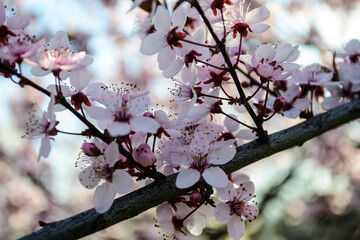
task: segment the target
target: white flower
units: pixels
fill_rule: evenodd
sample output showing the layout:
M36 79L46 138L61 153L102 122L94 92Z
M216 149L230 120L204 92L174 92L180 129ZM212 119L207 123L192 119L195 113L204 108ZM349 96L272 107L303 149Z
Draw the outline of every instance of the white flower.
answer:
M130 175L125 171L121 169L116 169L114 165L119 159L120 155L117 143L113 142L108 145L104 151L101 143L96 139L94 139L94 144L103 154L98 156L89 158L88 160L91 165L82 170L79 175L79 181L85 188L90 189L97 187L95 191L94 198L94 205L97 212L102 213L106 212L111 206L115 196L117 192L122 194L126 193L131 189L133 185L133 181Z
M179 188L186 188L191 186L198 182L202 176L206 183L215 187L225 187L228 181L227 175L225 173L221 168L212 166L214 164L218 165L227 163L233 158L236 152L235 148L231 147L233 141L217 142L210 142L205 134L197 132L189 145L184 146L182 151L175 153L173 153L170 159L171 164L175 166L187 166L188 168L181 170L176 179L176 186Z
M232 183L227 186L227 191L222 191L228 194L222 194L222 197L229 201L225 202L227 203L222 202L217 205L215 211L215 216L218 221L223 222L228 222L227 227L229 233L231 237L235 240L239 239L244 235L245 227L244 218L251 221L257 218L258 214L258 209L254 206L247 204L254 196L254 184L250 181L246 181L248 182L241 183L239 188L235 189Z
M239 45L240 41L240 37L245 38L248 36L248 32L257 33L261 33L265 31L271 27L266 24L261 23L270 17L270 12L263 6L254 9L250 11L249 10L251 3L246 8L245 4L246 0L241 0L238 2L239 10L233 8L229 10L226 16L226 25L231 31L227 36L226 42L228 47L233 47Z
M87 66L92 63L92 58L83 51L79 52L74 52L70 50L70 43L67 34L64 32L57 32L54 37L50 40L49 47L44 50L40 54L37 58L28 58L24 60L29 64L35 66L31 71L33 75L38 76L44 76L52 72L55 76L61 79L66 79L68 76L68 71L79 69Z
M50 140L53 140L53 136L57 135L57 131L55 127L58 123L56 120L56 117L54 113L54 109L55 99L54 92L51 92L49 105L48 106L47 111L44 111L41 116L35 112L29 112L28 119L26 123L26 132L24 137L29 138L34 138L41 137L41 144L38 157L38 162L41 157L48 158L51 148Z
M181 31L185 23L186 18L181 8L176 9L171 17L168 11L164 7L160 5L157 9L154 18L154 26L157 32L150 34L145 38L143 40L140 47L140 52L145 55L153 55L159 52L159 59L166 56L170 53L173 58L175 58L175 52L171 51L176 47L182 47L181 43L179 43L179 40L185 38L186 34L182 32L177 31Z
M300 67L298 64L292 63L299 55L298 46L293 46L289 43L283 42L278 45L266 44L259 46L256 50L254 56L253 54L250 61L249 55L244 56L242 59L247 63L252 66L257 74L262 78L262 82L277 80L284 80L288 78L294 71Z
M148 92L138 93L140 92L131 92L125 88L111 90L107 88L98 90L102 92L98 97L97 101L106 106L106 108L95 106L88 107L84 105L84 109L88 112L91 117L104 122L109 132L112 136L124 136L130 133L131 129L139 130L145 132L156 133L160 125L155 119L149 117L141 116L150 105L150 100L148 96Z

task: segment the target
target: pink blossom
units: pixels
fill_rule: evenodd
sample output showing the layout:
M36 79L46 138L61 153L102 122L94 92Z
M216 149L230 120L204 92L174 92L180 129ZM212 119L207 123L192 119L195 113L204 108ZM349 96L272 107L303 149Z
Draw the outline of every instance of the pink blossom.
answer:
M131 188L133 184L133 181L130 175L124 170L114 168L115 163L119 160L120 156L117 143L113 142L108 145L104 151L102 145L98 139L94 139L94 144L98 150L102 151L102 154L94 157L89 157L84 161L87 161L89 166L82 170L79 175L79 181L85 188L90 189L96 188L94 196L94 205L97 212L102 213L106 212L111 206L116 193L120 193L123 194L128 192Z
M160 55L159 59L168 56L169 54L173 57L175 57L175 52L171 51L175 48L180 48L183 46L179 41L184 38L185 38L186 34L181 32L183 27L185 23L185 16L181 8L176 9L171 17L168 11L161 5L157 7L157 9L154 18L154 24L156 31L150 34L145 38L143 40L140 47L140 52L145 55L153 55L157 53Z
M0 49L0 58L3 60L7 60L11 64L15 63L15 62L19 64L26 58L30 58L36 55L39 50L45 43L45 39L42 39L34 43L33 39L29 38L31 36L18 34L18 35L14 37L10 37L8 41L8 44L4 46Z
M304 69L296 71L291 75L291 79L288 81L292 83L297 83L301 85L305 85L318 86L324 85L324 83L328 82L332 79L333 75L333 73L323 68L322 68L320 64L315 63L307 66Z
M226 25L231 31L227 36L226 40L227 46L233 47L239 45L240 41L240 36L245 39L248 35L248 32L257 33L261 33L265 31L271 27L266 24L262 24L262 22L269 18L270 14L268 10L263 6L254 9L249 11L251 5L249 2L248 6L245 6L245 0L241 0L235 5L239 5L239 9L232 8L226 15Z
M156 133L160 125L155 119L148 117L142 116L145 110L147 110L150 105L150 100L148 97L148 92L133 92L125 87L123 88L116 89L102 88L98 90L102 92L97 97L97 101L106 107L94 106L89 107L84 105L85 110L89 113L90 116L102 122L102 123L112 136L124 136L129 134L132 129L139 130L145 132Z
M54 37L50 40L49 47L44 50L45 51L40 52L39 56L25 59L28 64L35 66L32 70L32 74L36 76L43 76L48 74L52 72L55 76L61 78L59 79L64 79L68 77L68 71L76 70L87 66L92 63L92 58L83 51L79 52L74 52L70 50L70 43L67 34L64 32L57 32Z
M228 181L225 172L219 167L211 166L215 164L220 165L229 162L234 156L236 152L235 148L231 147L233 141L217 142L210 142L205 134L196 132L190 144L185 146L177 153L173 153L169 161L175 166L179 166L183 165L188 168L181 170L176 179L176 186L179 188L186 188L191 186L200 180L201 177L209 184L216 187L225 187Z
M253 54L250 61L248 54L243 60L253 67L254 71L260 76L262 82L277 80L284 80L288 78L292 73L292 72L300 67L298 64L292 63L299 55L298 46L293 46L288 43L284 42L277 45L263 44L257 48L254 55Z
M31 20L27 17L15 16L14 15L8 18L6 16L5 6L0 1L0 46L3 45L7 45L9 37L15 37L17 33L19 30L23 30L25 27L29 25L30 21Z
M235 189L232 184L228 186L227 191L227 195L223 194L224 200L228 200L226 203L222 202L217 205L215 211L215 216L218 221L223 222L228 222L227 227L229 233L231 237L235 240L240 239L243 235L245 230L245 226L244 219L251 221L257 218L258 214L258 209L254 206L248 203L254 196L254 184L250 181L246 181L248 182L241 183L239 188Z
M50 140L53 140L53 136L57 135L57 131L55 127L59 123L56 121L56 117L54 113L54 109L55 99L54 92L51 92L49 105L46 112L45 110L41 115L36 112L29 112L27 117L28 119L26 123L26 132L24 137L29 138L36 138L41 137L41 144L38 157L38 162L41 157L47 158L51 150Z

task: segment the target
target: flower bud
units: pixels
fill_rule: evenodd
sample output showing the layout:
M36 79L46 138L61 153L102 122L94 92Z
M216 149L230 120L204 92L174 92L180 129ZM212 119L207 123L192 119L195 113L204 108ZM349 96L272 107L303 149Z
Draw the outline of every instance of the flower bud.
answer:
M273 107L275 112L280 112L284 107L286 103L286 101L285 97L281 96L279 98L278 96L274 102L274 107Z
M154 153L152 152L150 146L148 145L149 144L143 143L139 145L139 147L134 150L133 154L132 154L135 161L145 167L149 167L153 165L156 161L156 157Z
M201 194L198 192L196 191L190 194L190 200L195 203L199 203L201 200Z
M82 147L82 151L88 156L98 156L102 154L101 152L94 143L90 143L87 142L83 143Z

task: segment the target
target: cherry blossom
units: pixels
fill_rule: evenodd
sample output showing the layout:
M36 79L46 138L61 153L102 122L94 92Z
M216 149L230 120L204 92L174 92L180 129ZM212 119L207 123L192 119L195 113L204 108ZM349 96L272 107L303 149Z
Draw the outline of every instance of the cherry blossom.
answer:
M30 58L36 55L39 50L45 43L45 39L42 39L34 43L33 39L29 37L31 36L18 34L14 37L10 37L8 40L8 44L0 48L0 57L2 60L6 60L11 64L15 63L15 62L19 64L26 58Z
M233 141L217 142L210 142L205 135L197 132L189 145L184 146L182 151L172 154L170 161L173 165L181 165L188 166L188 168L181 170L176 179L176 186L179 188L186 188L191 186L200 180L201 177L209 184L216 187L222 187L226 186L228 180L226 175L222 169L218 167L211 166L215 164L219 165L227 163L233 158L236 152L235 148L231 147Z
M169 58L169 56L175 57L175 52L172 50L175 48L181 48L182 44L178 41L185 38L186 34L181 31L185 23L186 18L181 8L176 9L171 17L168 11L161 5L157 7L157 9L154 18L154 26L156 30L155 32L150 34L145 38L143 40L140 47L140 52L145 55L153 55L159 53L158 59Z
M48 106L47 111L45 111L41 114L37 112L29 112L27 116L26 128L26 132L24 137L29 138L36 138L41 137L41 144L38 157L38 162L41 157L47 158L51 150L50 140L53 140L53 136L57 135L56 125L58 124L54 111L55 97L53 92L51 92L50 99Z
M277 45L263 44L257 48L254 55L252 55L250 62L248 57L243 60L253 67L255 72L261 77L261 81L278 80L284 80L288 78L292 73L292 72L300 67L298 64L292 63L299 55L298 46L292 46L288 43L284 42Z
M70 49L70 43L67 34L64 32L57 32L54 37L50 40L49 47L42 51L39 56L25 59L28 64L35 66L32 70L32 74L36 76L43 76L48 74L52 72L56 78L65 79L68 77L68 71L76 70L87 66L92 63L92 58L83 51L79 52L72 52Z
M150 100L147 96L149 92L133 92L125 87L123 88L115 88L112 90L108 88L102 89L98 100L106 108L98 106L84 107L90 116L98 120L103 121L104 127L108 129L109 133L113 136L124 136L129 134L132 128L146 132L156 133L160 125L155 119L148 117L142 116L142 114L150 105Z
M343 53L337 54L337 56L345 58L349 58L350 62L353 63L358 63L360 58L360 41L356 39L353 39L347 43L344 49L345 51L345 53Z
M249 11L251 5L249 2L248 6L245 6L245 0L239 0L236 5L239 5L239 9L234 8L230 9L226 16L226 26L231 30L226 39L227 46L231 47L236 46L240 44L240 37L245 38L248 36L248 32L257 33L261 33L265 31L271 27L266 24L261 23L270 17L270 12L263 6L254 9Z
M9 37L15 37L17 34L19 30L23 30L25 27L29 25L30 21L31 20L27 17L17 16L12 16L8 18L6 16L6 10L5 12L6 7L1 2L0 5L0 46L3 45L7 45Z
M110 143L105 150L99 140L95 139L94 140L92 147L91 153L97 152L97 153L101 152L103 154L92 154L86 160L90 165L82 170L79 175L79 181L85 188L90 189L96 188L94 196L94 205L97 212L102 213L106 212L111 206L116 193L127 193L131 188L133 184L133 181L130 175L125 171L121 169L116 169L115 166L120 157L118 146L115 142ZM84 148L85 149L89 149L88 143Z
M229 201L225 202L227 203L222 202L217 205L215 211L215 216L218 221L223 222L228 222L227 227L229 233L231 237L235 240L240 239L243 235L245 230L245 226L244 219L251 221L256 219L258 215L258 209L254 206L248 203L254 196L254 184L250 181L246 181L248 182L241 183L239 188L234 189L232 184L228 185L227 190L227 194L223 194L224 199Z

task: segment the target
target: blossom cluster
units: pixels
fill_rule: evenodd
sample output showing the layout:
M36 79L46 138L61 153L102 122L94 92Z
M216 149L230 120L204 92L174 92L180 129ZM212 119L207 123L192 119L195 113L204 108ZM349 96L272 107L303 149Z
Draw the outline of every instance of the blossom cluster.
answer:
M189 234L199 235L205 227L205 217L213 215L219 222L228 222L228 232L233 239L240 239L244 233L246 220L250 222L258 217L258 211L253 201L255 189L254 184L246 175L226 173L220 166L231 161L236 156L236 148L246 141L258 138L266 142L266 133L261 125L277 114L290 118L310 118L315 114L313 105L319 103L326 110L359 97L360 83L360 42L354 39L346 45L343 53L334 54L334 66L323 66L317 63L302 67L295 62L300 53L298 47L286 42L276 44L262 43L255 49L246 48L246 40L269 29L269 25L264 23L271 15L264 6L255 7L242 0L195 0L190 4L184 3L171 12L164 6L153 1L153 11L143 23L139 35L142 40L140 52L145 55L157 55L158 65L165 78L173 78L175 86L170 90L179 109L177 113L170 115L164 110L153 110L149 92L138 89L136 85L125 83L109 86L100 82L92 82L87 68L92 62L92 57L85 52L72 50L67 33L58 31L46 45L46 40L28 35L24 29L30 22L28 18L15 16L6 17L5 7L0 3L0 45L1 75L10 79L21 86L35 84L25 77L15 80L15 76L22 76L21 67L25 62L33 67L31 73L35 76L44 76L50 74L54 77L54 82L45 88L35 85L49 95L51 100L46 111L29 113L25 138L41 137L40 157L48 158L55 135L60 133L83 135L88 139L83 143L80 156L75 165L80 168L79 181L87 189L94 189L94 207L100 214L109 210L117 193L124 194L141 185L134 182L142 180L146 184L172 174L177 174L175 185L180 189L189 189L188 193L170 200L157 207L158 226L172 239L186 239ZM89 127L80 133L70 133L59 129L55 111L62 110L60 103ZM134 2L134 8L141 4L142 0ZM244 116L245 112L251 117L251 121Z

